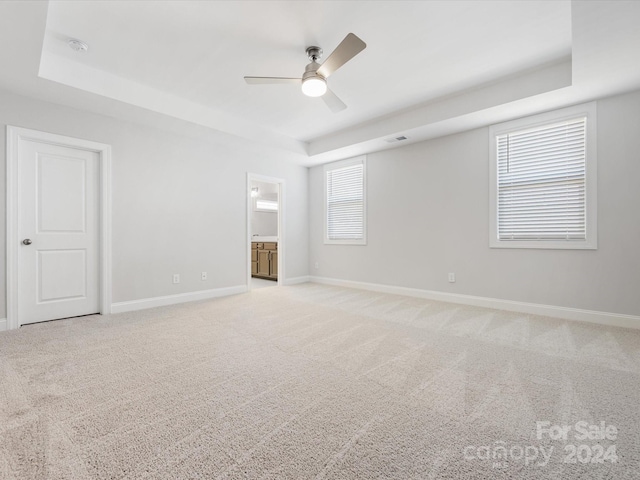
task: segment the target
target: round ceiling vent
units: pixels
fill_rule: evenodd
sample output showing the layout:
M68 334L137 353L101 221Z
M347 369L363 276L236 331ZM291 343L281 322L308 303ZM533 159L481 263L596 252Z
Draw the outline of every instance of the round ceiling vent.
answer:
M88 50L88 46L86 43L76 39L69 39L67 43L68 43L69 47L75 51L81 52L85 52Z

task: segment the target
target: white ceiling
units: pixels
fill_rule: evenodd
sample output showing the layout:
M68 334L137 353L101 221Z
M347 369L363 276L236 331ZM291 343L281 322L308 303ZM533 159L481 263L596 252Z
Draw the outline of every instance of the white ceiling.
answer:
M640 87L640 71L636 57L640 47L640 2L591 1L315 1L94 1L0 2L0 61L14 61L16 70L0 72L0 86L29 95L92 110L104 111L105 99L119 101L107 111L116 116L133 116L140 107L295 154L300 163L309 165L394 146L384 140L403 133L409 137L407 143ZM349 107L333 115L321 100L305 97L295 85L246 85L243 75L300 77L308 60L303 50L310 45L322 46L326 57L350 31L367 42L367 48L328 79L330 87ZM90 45L87 53L74 52L67 45L68 38L78 38ZM24 41L23 49L15 49L16 41Z

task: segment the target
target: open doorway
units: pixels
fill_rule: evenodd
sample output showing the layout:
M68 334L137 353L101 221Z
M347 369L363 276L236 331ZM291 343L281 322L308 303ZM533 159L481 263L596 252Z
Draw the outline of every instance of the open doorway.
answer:
M282 267L284 254L283 215L283 203L284 180L253 174L249 174L247 182L248 208L247 214L248 248L248 277L247 284L249 290L271 287L283 284L284 271Z

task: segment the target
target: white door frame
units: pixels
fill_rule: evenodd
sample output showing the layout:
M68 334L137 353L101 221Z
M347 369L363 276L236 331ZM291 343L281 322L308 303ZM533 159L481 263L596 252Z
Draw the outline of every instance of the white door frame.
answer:
M100 315L110 313L112 293L111 283L111 145L7 125L6 163L6 285L7 330L16 329L21 325L18 307L18 279L20 271L19 258L19 192L19 141L24 140L85 150L97 153L99 158L99 228L99 301Z
M285 239L285 214L286 210L285 183L284 179L261 175L247 172L246 196L247 202L246 242L247 248L247 290L251 290L251 245L252 239L251 226L252 208L251 185L253 181L278 184L278 272L277 285L280 286L284 285L286 276L285 267L285 248L286 244Z

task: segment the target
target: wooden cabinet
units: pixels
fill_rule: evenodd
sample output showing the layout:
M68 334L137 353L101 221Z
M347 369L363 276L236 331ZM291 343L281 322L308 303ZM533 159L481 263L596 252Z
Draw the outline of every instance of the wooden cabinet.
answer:
M278 263L277 242L252 242L251 254L252 268L252 276L254 277L277 280L278 270Z
M251 256L251 274L253 275L257 274L258 270L258 256L257 245L256 243L252 243Z
M277 250L275 250L271 252L270 270L270 278L272 278L277 279L278 273L278 254Z
M271 252L263 249L264 250L258 250L257 275L258 276L268 277L270 273L270 256Z

